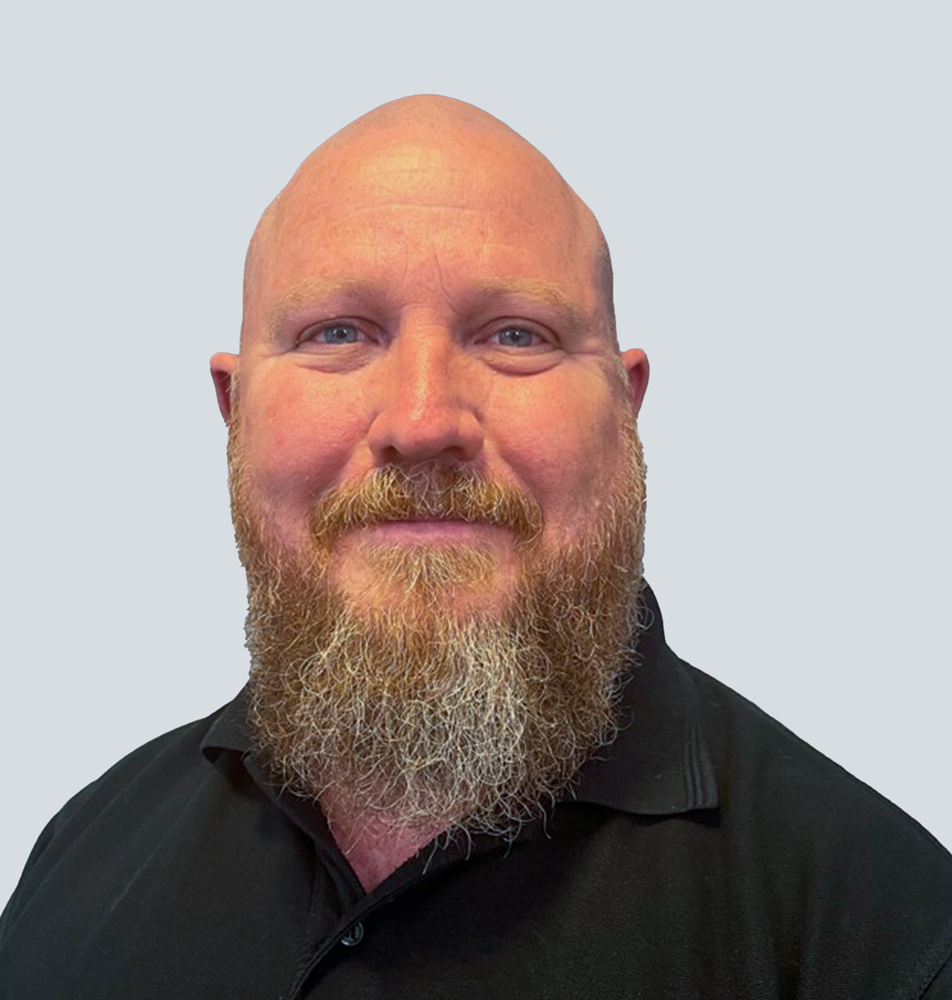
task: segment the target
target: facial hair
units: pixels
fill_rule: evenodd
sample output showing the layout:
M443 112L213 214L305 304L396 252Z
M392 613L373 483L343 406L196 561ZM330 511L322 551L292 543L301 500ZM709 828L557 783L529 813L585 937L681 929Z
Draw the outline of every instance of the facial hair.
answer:
M642 575L646 472L633 416L622 422L627 461L577 537L550 553L544 548L544 515L536 501L509 485L488 480L467 466L383 467L356 484L329 490L319 497L310 512L308 551L291 552L277 540L253 495L253 484L243 461L238 419L232 421L229 437L229 478L238 550L248 578L247 645L251 655L249 718L255 746L287 790L314 800L335 786L360 813L406 829L495 834L509 837L567 790L582 763L617 734L617 704L636 635L636 603ZM376 524L415 518L452 518L511 530L517 571L510 593L490 608L467 600L491 585L499 569L497 550L472 543L364 546L352 553L372 568L384 600L366 603L347 594L331 577L342 536Z

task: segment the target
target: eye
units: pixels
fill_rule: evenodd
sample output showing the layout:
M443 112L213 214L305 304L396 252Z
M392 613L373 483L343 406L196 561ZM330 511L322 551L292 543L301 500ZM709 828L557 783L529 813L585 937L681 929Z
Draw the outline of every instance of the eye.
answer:
M494 334L501 346L516 347L529 347L536 346L540 339L538 335L528 330L517 327L508 327L498 331Z
M340 323L331 325L317 331L311 339L320 343L331 344L350 344L358 342L360 334L356 327L349 324Z

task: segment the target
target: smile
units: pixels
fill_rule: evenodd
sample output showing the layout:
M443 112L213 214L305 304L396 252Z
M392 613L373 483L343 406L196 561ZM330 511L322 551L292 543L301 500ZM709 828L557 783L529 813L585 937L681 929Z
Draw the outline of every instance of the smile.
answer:
M502 532L501 528L482 522L473 523L461 520L434 518L391 521L375 525L365 530L368 540L384 542L410 542L467 541L484 540L489 536Z

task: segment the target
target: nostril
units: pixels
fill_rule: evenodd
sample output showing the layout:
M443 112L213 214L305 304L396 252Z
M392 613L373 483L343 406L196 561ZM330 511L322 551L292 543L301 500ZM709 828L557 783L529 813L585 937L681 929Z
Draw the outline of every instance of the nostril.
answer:
M407 463L436 461L463 462L472 461L481 451L484 438L482 427L472 414L464 412L424 413L412 414L391 410L380 414L370 427L368 438L370 447L376 460L381 463Z

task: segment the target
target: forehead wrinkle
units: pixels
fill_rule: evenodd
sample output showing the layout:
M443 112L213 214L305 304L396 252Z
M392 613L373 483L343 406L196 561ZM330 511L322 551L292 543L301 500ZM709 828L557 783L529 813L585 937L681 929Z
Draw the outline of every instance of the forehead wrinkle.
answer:
M349 173L364 174L373 164L389 158L395 151L414 149L418 155L404 166L403 174L419 172L406 167L438 157L444 173L480 177L494 164L494 190L515 197L511 181L516 172L528 184L549 190L562 211L555 211L589 246L597 292L602 300L600 309L585 317L543 293L539 296L563 313L572 312L587 323L602 311L610 339L615 340L608 251L594 216L546 157L510 127L477 108L459 101L425 96L393 102L367 114L328 139L308 157L262 217L249 248L244 287L244 321L250 320L252 301L260 291L261 268L269 256L267 249L295 214L298 197L320 203L323 194L329 207L340 213L343 206L330 190ZM435 214L450 209L463 213L480 210L455 197L437 204L414 199L409 203L395 191L394 209L406 205ZM500 189L497 183L501 174L508 174L509 181Z

